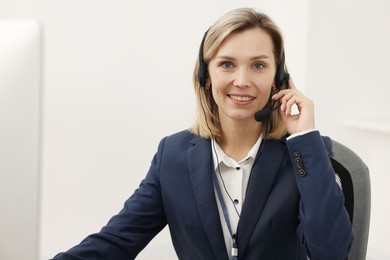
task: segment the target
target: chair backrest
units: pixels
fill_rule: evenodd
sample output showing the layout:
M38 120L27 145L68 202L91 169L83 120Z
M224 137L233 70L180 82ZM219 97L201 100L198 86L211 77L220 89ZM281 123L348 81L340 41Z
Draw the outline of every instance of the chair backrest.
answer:
M371 191L369 171L366 165L357 154L337 141L332 140L334 157L332 159L332 165L342 186L345 199L345 205L350 217L352 224L352 230L354 238L348 258L351 260L365 260L366 256L369 230L371 202Z

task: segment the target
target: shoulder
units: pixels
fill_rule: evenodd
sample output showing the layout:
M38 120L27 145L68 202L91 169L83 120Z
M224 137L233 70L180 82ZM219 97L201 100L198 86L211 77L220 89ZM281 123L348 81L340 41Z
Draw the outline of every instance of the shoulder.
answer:
M189 130L182 130L182 131L174 133L170 135L165 137L166 140L170 142L188 142L196 135L192 134Z
M159 166L163 165L173 165L177 166L187 161L187 155L190 150L198 143L202 143L205 145L201 148L210 147L208 140L192 133L188 130L184 130L165 137L159 143L157 152L154 158L154 163ZM203 151L205 150L201 149Z
M178 132L165 137L160 141L159 148L159 152L165 151L164 152L164 153L169 152L173 152L175 153L180 152L187 149L193 145L199 142L203 142L208 140L192 133L188 130L184 130L179 132Z
M188 130L183 130L179 132L177 132L166 137L161 140L167 145L172 146L176 146L185 145L192 142L195 139L203 139L199 136L195 135Z

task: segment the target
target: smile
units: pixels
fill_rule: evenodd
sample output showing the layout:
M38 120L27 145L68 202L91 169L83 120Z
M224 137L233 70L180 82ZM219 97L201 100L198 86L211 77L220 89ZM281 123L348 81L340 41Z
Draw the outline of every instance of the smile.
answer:
M235 100L240 101L250 101L255 99L254 97L242 96L228 95L229 97Z

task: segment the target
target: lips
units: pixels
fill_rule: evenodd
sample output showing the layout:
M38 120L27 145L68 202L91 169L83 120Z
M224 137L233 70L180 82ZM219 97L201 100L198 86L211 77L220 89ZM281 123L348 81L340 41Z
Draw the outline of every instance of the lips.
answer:
M240 95L235 95L229 94L231 95L227 95L231 98L236 101L242 102L246 102L251 101L255 99L255 97L251 96L244 95L246 96Z

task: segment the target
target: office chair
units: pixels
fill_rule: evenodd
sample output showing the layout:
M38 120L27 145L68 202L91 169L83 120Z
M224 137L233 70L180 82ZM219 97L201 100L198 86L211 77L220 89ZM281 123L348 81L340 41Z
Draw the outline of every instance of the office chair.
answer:
M341 187L342 187L345 199L345 206L352 222L352 230L354 238L348 257L349 260L365 260L366 258L368 238L369 232L370 214L371 200L370 181L369 171L367 167L360 157L347 147L341 144L336 141L332 140L334 157L331 159L332 165L336 173L336 179Z

